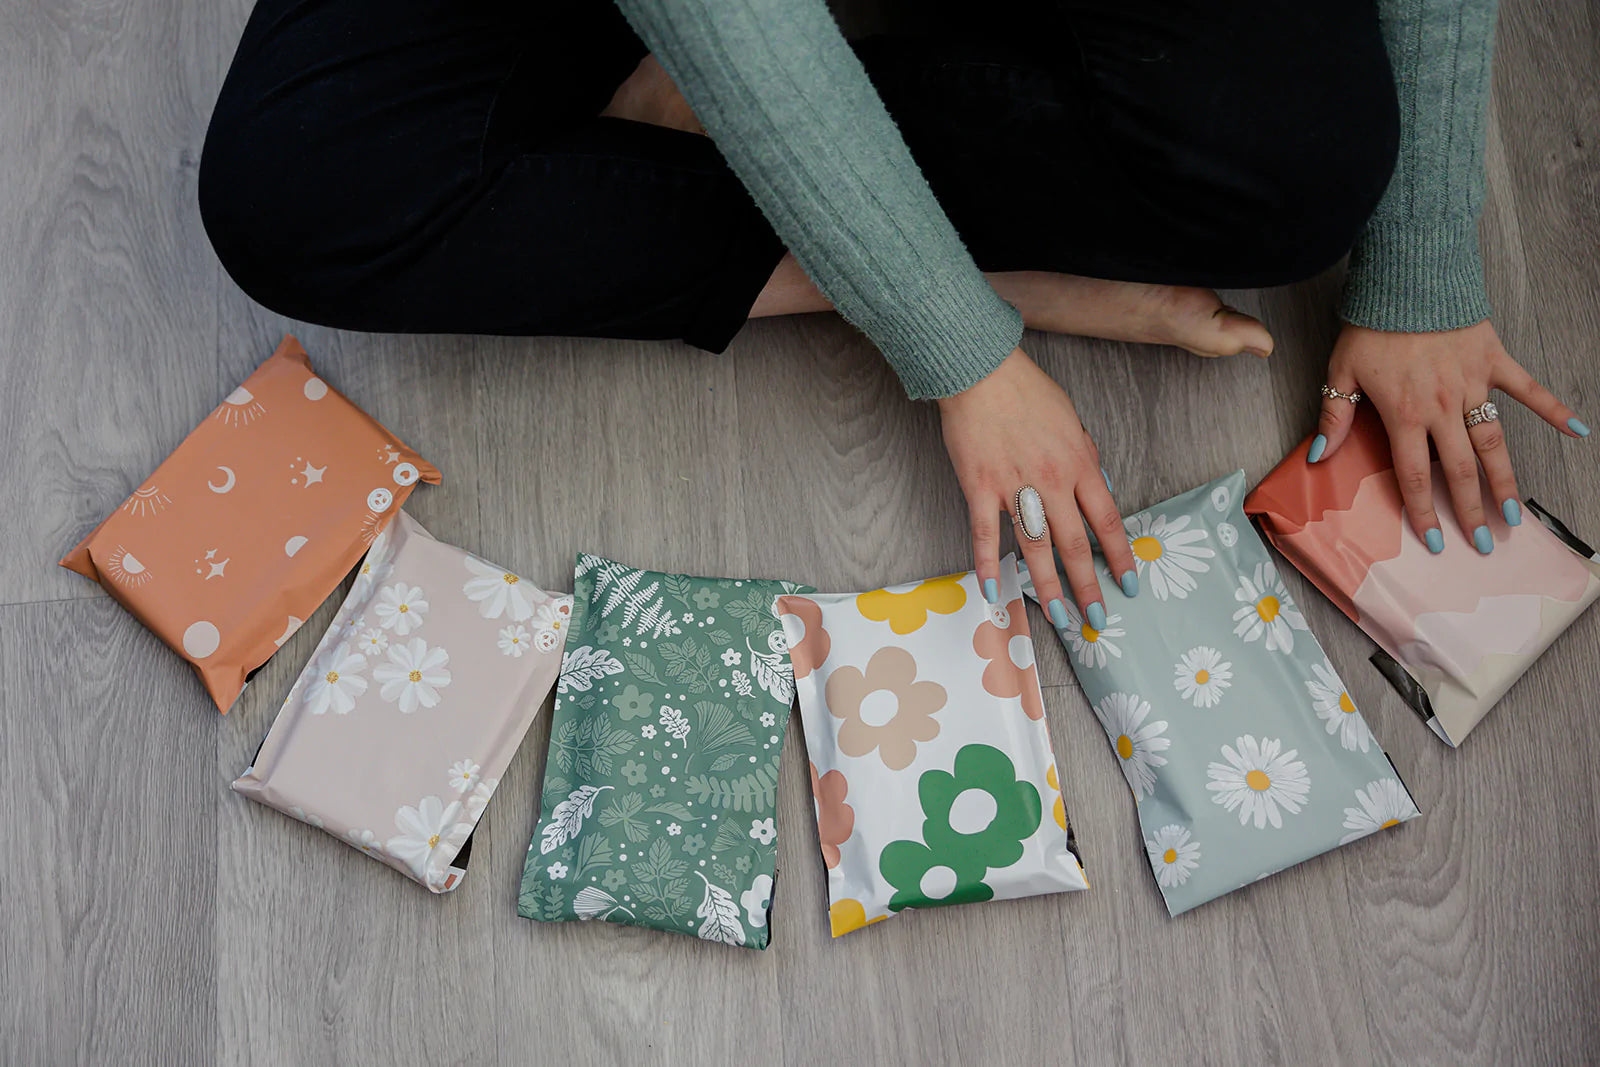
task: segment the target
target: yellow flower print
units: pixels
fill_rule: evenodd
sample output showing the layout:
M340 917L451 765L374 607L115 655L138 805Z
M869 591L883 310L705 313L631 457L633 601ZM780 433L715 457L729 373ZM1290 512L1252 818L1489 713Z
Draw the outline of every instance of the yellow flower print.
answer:
M1047 782L1051 789L1056 791L1057 795L1052 810L1053 817L1063 831L1068 829L1063 799L1060 792L1060 786L1055 764L1051 763L1047 773Z
M954 574L921 582L907 592L895 592L887 588L861 594L856 599L857 608L864 617L873 621L888 622L893 633L904 635L920 629L925 623L929 612L948 615L959 611L966 603L967 593L960 583L965 574Z
M864 907L861 902L851 898L844 898L833 904L829 910L832 937L836 938L887 918L887 915L880 915L870 919L866 918Z

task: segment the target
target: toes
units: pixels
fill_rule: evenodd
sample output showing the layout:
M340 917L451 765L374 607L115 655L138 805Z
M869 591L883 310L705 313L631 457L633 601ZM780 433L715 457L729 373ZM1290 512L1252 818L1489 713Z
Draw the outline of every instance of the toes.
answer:
M1194 288L1173 288L1168 303L1168 326L1172 333L1172 343L1200 356L1217 357L1247 354L1263 357L1270 355L1275 345L1271 334L1259 320L1224 303L1213 290Z

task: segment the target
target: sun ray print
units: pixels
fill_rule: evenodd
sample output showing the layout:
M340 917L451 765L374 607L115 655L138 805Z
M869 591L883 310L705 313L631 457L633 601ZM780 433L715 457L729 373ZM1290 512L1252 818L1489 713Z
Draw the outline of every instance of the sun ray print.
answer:
M214 412L214 417L233 427L246 426L265 413L266 409L247 388L241 385L230 394Z
M119 584L127 586L141 586L150 581L152 576L145 565L131 552L127 551L120 543L114 553L109 557L106 568L111 579Z
M156 487L152 485L142 487L134 492L124 503L123 510L137 518L152 516L166 509L171 503L171 499Z

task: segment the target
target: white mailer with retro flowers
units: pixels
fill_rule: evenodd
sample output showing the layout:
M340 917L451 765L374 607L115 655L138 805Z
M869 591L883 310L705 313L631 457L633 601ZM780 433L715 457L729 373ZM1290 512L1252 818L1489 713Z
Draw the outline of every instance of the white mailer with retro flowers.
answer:
M559 674L572 597L547 593L509 571L434 538L403 511L373 544L337 616L294 686L251 765L231 786L235 791L328 832L440 894L458 887L466 865L468 840L514 753Z
M1050 743L1015 557L1001 563L1000 604L986 605L974 573L958 574L857 594L790 595L778 598L801 706L821 845L828 874L831 926L836 937L905 910L1088 888L1073 844Z
M1057 631L1094 713L1107 734L1137 805L1145 852L1172 916L1358 838L1417 816L1417 807L1291 598L1268 552L1242 512L1244 476L1241 470L1126 518L1126 526L1142 590L1136 598L1124 597L1097 553L1096 568L1107 612L1105 627L1095 630L1068 604L1069 625ZM1037 598L1024 565L1021 582L1028 596Z

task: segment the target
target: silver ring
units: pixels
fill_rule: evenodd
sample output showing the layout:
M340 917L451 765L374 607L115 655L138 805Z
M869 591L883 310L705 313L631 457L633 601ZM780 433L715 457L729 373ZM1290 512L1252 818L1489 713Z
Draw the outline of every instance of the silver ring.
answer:
M1023 535L1030 541L1037 542L1045 539L1048 527L1042 498L1038 491L1030 485L1024 485L1017 490L1014 497L1012 514Z
M1469 429L1481 423L1493 422L1498 420L1500 416L1497 406L1491 401L1487 401L1477 407L1468 411L1464 417L1465 425Z
M1347 393L1341 392L1329 385L1325 384L1321 386L1321 395L1328 399L1343 399L1355 405L1362 400L1362 394L1358 391Z

